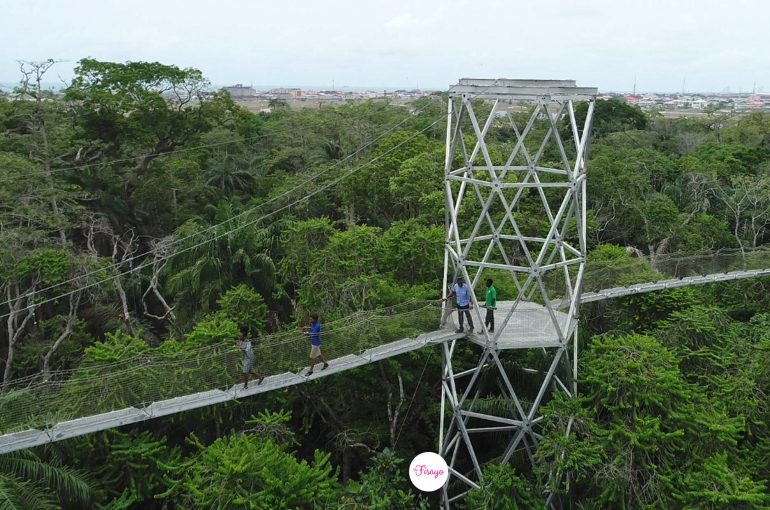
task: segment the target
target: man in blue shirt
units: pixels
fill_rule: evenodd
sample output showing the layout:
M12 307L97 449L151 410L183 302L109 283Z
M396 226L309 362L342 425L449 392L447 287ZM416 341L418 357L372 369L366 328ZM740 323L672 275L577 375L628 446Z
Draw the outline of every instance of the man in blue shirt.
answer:
M456 302L458 311L459 323L459 329L455 332L460 333L464 331L463 317L463 313L466 315L471 333L473 330L473 321L469 310L471 305L471 292L469 287L465 283L463 277L458 277L456 282L453 287L451 292L444 301L456 296Z
M309 337L311 345L310 362L310 368L306 375L309 376L313 374L313 369L319 358L323 363L322 370L326 369L329 365L321 350L321 340L320 336L321 330L321 325L317 314L310 314L310 326L302 329Z

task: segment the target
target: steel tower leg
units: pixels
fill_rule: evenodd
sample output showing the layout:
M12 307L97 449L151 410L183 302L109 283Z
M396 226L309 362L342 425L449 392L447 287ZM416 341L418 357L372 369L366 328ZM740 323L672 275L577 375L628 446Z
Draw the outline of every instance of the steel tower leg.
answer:
M450 478L442 493L442 507L447 509L480 483L486 463L529 465L535 462L534 453L542 437L538 432L541 407L555 390L577 395L578 307L586 256L586 163L596 89L576 87L573 81L487 80L464 79L449 89L444 187L446 226L444 268L444 298L458 275L463 277L472 290L473 319L484 331L443 346L441 421L439 451L450 467ZM479 300L483 299L486 277L498 282L498 301L494 332L486 331ZM441 320L452 324L455 316L446 308ZM588 107L575 111L577 102L586 102ZM494 137L497 142L493 148L487 142Z

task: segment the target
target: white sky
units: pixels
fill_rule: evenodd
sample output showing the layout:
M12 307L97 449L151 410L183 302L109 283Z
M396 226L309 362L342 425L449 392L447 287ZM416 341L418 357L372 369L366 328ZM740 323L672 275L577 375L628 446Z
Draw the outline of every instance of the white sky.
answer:
M603 90L631 90L636 76L638 91L680 91L685 79L687 91L750 91L756 82L757 90L770 90L770 0L475 0L393 0L372 2L365 0L205 0L0 0L0 82L18 81L17 60L41 60L49 57L67 61L54 68L66 81L76 61L87 56L110 61L148 60L201 69L211 83L331 87L413 87L445 89L460 77L577 79L578 85L596 86Z

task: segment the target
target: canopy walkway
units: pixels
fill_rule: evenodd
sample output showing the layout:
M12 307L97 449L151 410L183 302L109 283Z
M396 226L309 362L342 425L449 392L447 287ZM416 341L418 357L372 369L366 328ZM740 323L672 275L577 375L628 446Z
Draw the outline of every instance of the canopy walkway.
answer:
M442 304L436 301L412 301L388 308L356 313L323 325L323 349L330 362L328 369L306 376L309 345L306 337L297 331L285 331L262 338L255 347L258 369L267 377L261 385L254 382L245 390L241 381L240 354L233 340L191 349L175 341L168 341L156 348L131 346L135 351L119 362L85 363L76 369L36 375L11 381L0 392L0 454L246 397L303 383L430 346L463 338L465 334L455 333L452 326L437 330ZM670 256L657 259L655 271L645 259L588 261L581 304L671 288L770 275L770 250L755 250L748 253L716 252ZM537 340L532 326L544 306L520 306L513 311L518 319L510 323L529 338L508 338L512 348L532 347ZM704 269L725 271L702 274ZM474 343L484 340L475 336Z
M699 276L692 276L631 285L607 289L596 292L590 292L582 294L580 301L581 304L616 298L643 293L709 283L729 281L748 278L764 276L770 276L770 269L753 269L755 270L736 271L732 271L725 273L718 273Z

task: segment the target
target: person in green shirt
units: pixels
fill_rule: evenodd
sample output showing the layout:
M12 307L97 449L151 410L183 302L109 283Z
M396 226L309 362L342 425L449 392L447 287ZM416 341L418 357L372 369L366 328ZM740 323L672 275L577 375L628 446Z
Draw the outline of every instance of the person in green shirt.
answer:
M494 332L494 311L496 308L496 290L493 284L493 279L487 279L486 282L487 287L485 301L486 314L485 321L485 325L490 333ZM483 334L483 330L478 333Z

